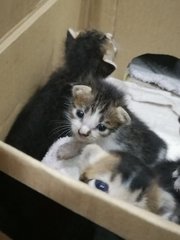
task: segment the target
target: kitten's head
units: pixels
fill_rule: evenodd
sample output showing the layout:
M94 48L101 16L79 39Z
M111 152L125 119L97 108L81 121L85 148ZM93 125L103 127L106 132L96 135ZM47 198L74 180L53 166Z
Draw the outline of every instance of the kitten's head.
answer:
M94 88L89 86L83 85L74 85L72 89L72 93L73 97L72 100L72 104L69 110L69 116L71 124L72 134L80 141L86 142L88 143L95 142L103 138L108 136L117 130L120 126L131 123L130 116L124 108L124 97L122 93L117 90L112 86L108 84L103 83L102 85L97 86Z
M90 73L95 76L106 77L112 73L116 68L116 66L113 60L117 50L114 44L111 34L107 33L107 34L94 30L85 31L80 32L76 32L69 28L67 35L65 46L65 56L66 64L72 72L85 73Z

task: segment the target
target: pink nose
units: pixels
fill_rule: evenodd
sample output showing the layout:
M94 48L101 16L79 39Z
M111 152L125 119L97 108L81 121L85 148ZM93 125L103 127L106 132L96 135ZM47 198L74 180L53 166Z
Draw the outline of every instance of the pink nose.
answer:
M81 132L79 128L78 133L81 137L85 137L89 136L90 132L90 130L86 132Z

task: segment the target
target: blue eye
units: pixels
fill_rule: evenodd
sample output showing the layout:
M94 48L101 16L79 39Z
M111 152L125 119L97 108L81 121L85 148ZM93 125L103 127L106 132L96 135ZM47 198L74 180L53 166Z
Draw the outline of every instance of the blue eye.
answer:
M102 132L106 130L107 128L104 124L100 123L97 125L97 129Z
M96 179L95 182L95 184L96 188L104 192L108 192L109 188L108 184L100 180Z
M76 114L79 118L83 118L84 116L84 112L81 110L77 110Z

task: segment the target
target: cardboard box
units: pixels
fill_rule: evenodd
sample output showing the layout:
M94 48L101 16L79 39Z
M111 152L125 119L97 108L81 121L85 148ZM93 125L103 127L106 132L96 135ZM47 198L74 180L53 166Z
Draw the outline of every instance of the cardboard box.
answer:
M13 17L11 23L5 24L1 33L4 34L0 42L0 74L1 78L0 97L0 137L3 140L17 115L33 93L40 86L47 80L49 75L61 61L63 40L69 27L76 29L81 29L87 27L96 28L104 31L113 33L120 49L117 57L118 71L114 74L121 78L123 74L128 62L134 57L143 53L148 52L168 53L176 56L180 56L180 51L178 47L180 38L178 30L180 26L179 18L180 6L179 0L151 1L146 0L142 1L121 0L117 1L100 0L96 1L92 0L78 0L74 1L68 0L54 0L30 1L26 0L25 8L16 9L13 1L6 1L4 6L7 8L11 7L12 11L16 11L19 18ZM168 240L176 240L180 238L180 227L153 214L135 207L123 202L112 199L99 191L93 191L83 183L74 181L66 177L60 175L55 171L50 169L34 159L0 141L0 170L73 211L119 235L126 239L153 240L159 239ZM49 184L52 188L48 188Z

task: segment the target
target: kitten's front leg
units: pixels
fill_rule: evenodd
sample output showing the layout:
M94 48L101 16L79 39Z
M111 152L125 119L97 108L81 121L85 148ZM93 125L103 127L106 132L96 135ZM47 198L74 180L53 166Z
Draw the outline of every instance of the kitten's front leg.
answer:
M67 143L66 143L60 146L57 152L57 156L59 160L67 160L76 156L80 153L84 145L84 144L81 143L76 141L72 141Z

